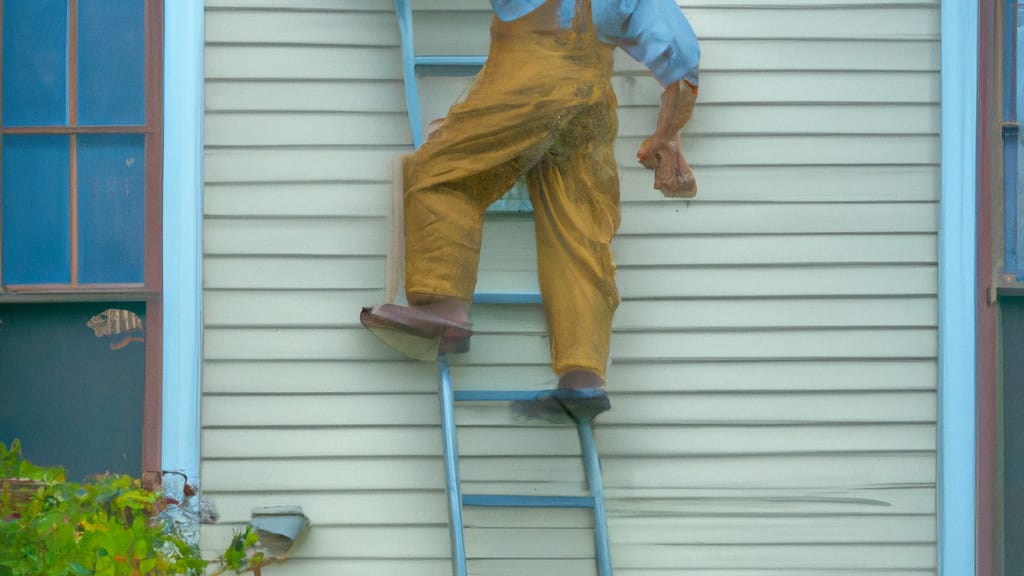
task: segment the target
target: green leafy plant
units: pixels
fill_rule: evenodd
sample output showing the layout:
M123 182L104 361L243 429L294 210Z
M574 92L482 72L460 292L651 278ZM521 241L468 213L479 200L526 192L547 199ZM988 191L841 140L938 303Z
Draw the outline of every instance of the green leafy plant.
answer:
M65 471L59 467L39 467L22 458L20 442L15 439L9 448L0 441L0 576L161 576L201 574L209 565L197 548L176 532L174 523L163 521L160 511L181 504L142 487L140 481L124 475L101 475L83 483L67 482ZM215 574L251 572L258 576L262 567L284 559L265 556L256 531L249 525L243 531L237 532L220 559Z
M14 441L9 449L0 442L0 478L4 478L0 498L0 576L28 574L42 576L123 576L196 574L207 566L196 548L168 530L156 516L162 503L158 493L144 489L137 479L120 475L103 475L84 483L66 482L63 469L38 467L22 459L19 442Z
M213 573L213 576L218 576L230 570L239 573L246 571L252 571L256 576L260 575L261 568L273 560L266 558L265 554L260 548L258 535L251 525L247 525L244 530L235 532L231 542L221 558L221 569Z

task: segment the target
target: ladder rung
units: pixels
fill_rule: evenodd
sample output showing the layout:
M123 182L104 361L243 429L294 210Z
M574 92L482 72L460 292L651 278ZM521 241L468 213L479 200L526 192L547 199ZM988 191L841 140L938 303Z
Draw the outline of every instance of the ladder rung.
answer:
M462 498L463 504L467 506L502 507L564 508L594 508L594 498L587 496L548 496L464 494Z
M454 400L466 402L484 402L533 401L538 399L543 395L550 392L550 390L535 390L531 391L525 390L499 390L495 391L487 390L460 390L454 392Z
M478 292L473 294L473 302L479 304L497 304L510 305L541 304L542 302L541 295L537 292Z
M415 56L414 60L415 66L448 66L471 67L482 67L486 60L486 56Z

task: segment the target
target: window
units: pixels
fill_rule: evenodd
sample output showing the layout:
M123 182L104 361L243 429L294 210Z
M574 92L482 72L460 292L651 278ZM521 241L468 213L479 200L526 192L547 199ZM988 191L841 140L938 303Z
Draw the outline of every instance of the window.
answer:
M62 429L50 465L73 461L76 471L91 473L113 470L134 473L159 469L159 406L161 347L162 13L162 0L0 0L0 62L0 328L1 349L16 350L29 366L0 363L0 380L7 398L42 411L40 417L18 418L19 425L0 425L0 442L23 436L26 455L32 458L33 445L26 437L52 441L54 425ZM119 437L135 435L106 456L84 444L80 431L96 425L87 418L69 426L83 405L66 399L89 394L108 395L106 402L88 404L93 421L117 422ZM43 393L67 397L60 402L38 402ZM81 458L82 450L94 450L96 458ZM96 325L110 320L103 334Z
M159 114L152 109L154 82L146 83L146 0L6 0L3 5L2 145L2 178L0 184L3 226L0 282L6 291L52 289L155 288L145 273L153 264L145 258L159 240L146 232L146 212L157 209L159 162L149 153L157 144Z

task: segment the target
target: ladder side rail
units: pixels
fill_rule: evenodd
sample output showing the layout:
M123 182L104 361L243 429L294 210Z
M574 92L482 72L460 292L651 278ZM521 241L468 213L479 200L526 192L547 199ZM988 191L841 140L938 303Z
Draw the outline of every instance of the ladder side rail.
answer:
M416 59L414 51L414 44L412 14L411 0L395 0L396 10L401 38L401 47L403 66L403 77L407 110L414 147L418 148L424 141L417 79L416 74Z
M594 525L595 558L599 576L612 576L612 571L603 484L600 461L593 436L592 421L576 421L584 463L585 473L590 494L594 501L593 511Z
M448 503L453 576L467 576L467 569L462 510L462 500L454 407L454 396L450 371L445 355L441 354L438 359L439 381L439 394L444 450L444 457L446 477L446 492Z

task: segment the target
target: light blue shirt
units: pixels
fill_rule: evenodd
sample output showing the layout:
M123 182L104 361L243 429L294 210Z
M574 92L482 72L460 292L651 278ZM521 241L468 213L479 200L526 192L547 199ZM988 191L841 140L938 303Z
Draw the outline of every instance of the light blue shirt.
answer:
M600 39L604 42L617 45L625 50L632 57L647 67L660 82L666 86L682 79L697 86L700 51L695 33L680 9L673 0L591 0L592 16ZM490 0L498 18L503 21L512 21L524 16L543 4L546 0ZM571 26L575 8L575 0L562 0L560 15L560 26L567 28Z

